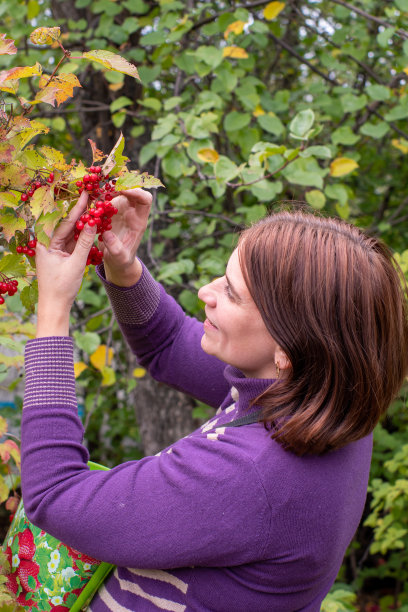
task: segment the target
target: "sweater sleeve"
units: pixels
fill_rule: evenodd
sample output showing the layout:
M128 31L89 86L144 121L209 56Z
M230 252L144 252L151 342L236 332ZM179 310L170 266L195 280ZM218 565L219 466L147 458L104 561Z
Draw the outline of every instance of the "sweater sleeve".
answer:
M30 340L26 347L26 385L22 423L22 491L27 516L33 523L69 545L101 560L128 567L171 568L195 565L220 566L250 562L262 550L267 516L267 504L265 494L252 461L228 440L215 442L212 437L199 431L181 440L159 455L125 463L109 471L90 471L87 466L88 453L82 444L83 428L78 416L74 389L73 344L71 338L57 338ZM244 509L252 508L243 529Z
M190 395L214 407L218 407L228 392L228 385L224 377L225 364L215 357L206 354L201 347L201 340L203 333L203 325L197 319L187 316L173 298L167 294L163 287L154 280L144 265L141 279L134 285L127 288L117 286L106 280L103 265L98 266L97 272L105 287L114 313L125 339L141 365L156 379Z

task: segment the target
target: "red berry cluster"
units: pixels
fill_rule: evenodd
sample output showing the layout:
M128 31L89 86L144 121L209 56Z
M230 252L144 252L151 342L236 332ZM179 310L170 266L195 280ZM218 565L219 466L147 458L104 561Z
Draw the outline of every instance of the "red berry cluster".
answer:
M36 253L35 248L36 250L37 239L33 239L29 240L26 245L18 245L16 248L16 252L20 254L25 254L29 257L34 257Z
M30 181L28 185L28 189L22 193L21 197L21 201L26 202L29 198L33 196L35 191L47 183L51 184L54 180L54 173L51 171L46 179L42 175L37 176L34 180Z
M112 216L116 214L118 210L111 202L114 196L114 181L110 181L109 176L102 177L102 168L98 166L92 166L88 168L89 174L85 175L82 180L76 182L79 192L87 191L89 195L90 203L85 213L78 219L74 236L76 241L80 233L87 223L90 227L97 226L98 241L102 241L102 237L104 232L112 229L111 220ZM102 253L95 244L92 247L88 256L87 265L99 265L102 261Z
M7 276L0 272L0 306L5 303L5 299L1 294L7 294L10 296L14 295L17 291L18 281L15 279L8 278Z

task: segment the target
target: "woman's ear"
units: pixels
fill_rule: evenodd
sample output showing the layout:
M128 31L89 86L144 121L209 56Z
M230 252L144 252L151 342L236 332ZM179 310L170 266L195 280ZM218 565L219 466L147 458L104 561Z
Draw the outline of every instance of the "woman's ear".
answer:
M286 373L284 371L288 370L291 368L291 364L289 359L286 354L280 346L278 345L275 351L275 367L281 371L282 373Z

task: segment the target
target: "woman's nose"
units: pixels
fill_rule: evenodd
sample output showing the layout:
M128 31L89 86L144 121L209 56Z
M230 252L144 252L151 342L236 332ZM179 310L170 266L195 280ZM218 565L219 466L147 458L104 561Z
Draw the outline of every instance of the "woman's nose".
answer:
M198 298L204 302L207 306L214 307L216 304L216 294L213 288L213 282L212 282L205 285L199 289L198 294Z

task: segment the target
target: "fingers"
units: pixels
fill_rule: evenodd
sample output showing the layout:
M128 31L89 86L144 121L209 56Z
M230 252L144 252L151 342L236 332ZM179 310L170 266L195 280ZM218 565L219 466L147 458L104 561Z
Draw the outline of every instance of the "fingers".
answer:
M122 195L126 197L132 205L137 205L150 206L152 202L152 194L146 190L139 188L135 188L137 189L118 191L117 194Z
M96 226L92 227L91 228L87 223L82 231L81 231L74 250L71 256L74 265L76 264L85 268L86 263L89 252L93 244L96 233Z
M65 241L73 230L76 222L87 207L88 199L88 193L84 191L80 196L77 202L65 219L63 219L55 231L51 240L50 247L63 250L65 245Z

